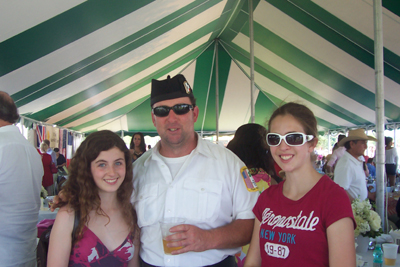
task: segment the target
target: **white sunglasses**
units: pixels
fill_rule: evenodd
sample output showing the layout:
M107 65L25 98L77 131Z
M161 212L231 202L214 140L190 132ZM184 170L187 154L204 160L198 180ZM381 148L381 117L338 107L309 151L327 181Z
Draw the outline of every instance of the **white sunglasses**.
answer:
M307 142L312 140L315 137L312 135L307 135L303 133L297 132L293 132L295 133L289 133L283 136L279 134L275 133L268 133L267 136L267 142L269 146L279 146L282 140L283 139L287 145L292 146L301 146Z

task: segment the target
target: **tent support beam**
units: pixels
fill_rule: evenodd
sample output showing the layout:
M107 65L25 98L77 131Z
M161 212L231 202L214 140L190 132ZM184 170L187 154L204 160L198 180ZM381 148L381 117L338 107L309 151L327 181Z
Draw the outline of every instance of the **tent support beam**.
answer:
M204 111L202 124L200 132L200 136L203 137L203 133L204 127L207 111L207 110L209 95L211 87L212 76L214 71L215 57L215 50L214 50L212 62L209 78L207 93L206 100L204 108Z
M332 132L328 131L328 146L329 150L333 149L331 147L331 133Z
M250 45L250 90L251 98L250 96L251 102L251 123L255 123L255 113L254 88L254 39L253 18L253 4L252 0L248 0L249 16L249 25Z
M219 69L218 50L218 44L219 42L217 38L215 41L215 61L216 67L215 65L216 81L216 90L215 94L216 100L215 98L216 114L216 141L218 144L219 140Z
M384 83L383 60L383 45L382 22L382 0L374 0L373 4L374 16L374 35L375 43L374 41L375 69L375 84L376 88L375 99L376 121L376 128L378 143L376 157L376 203L377 211L382 220L383 231L386 232L386 212L384 203L385 190L386 186L384 183L384 166L385 162L384 145Z

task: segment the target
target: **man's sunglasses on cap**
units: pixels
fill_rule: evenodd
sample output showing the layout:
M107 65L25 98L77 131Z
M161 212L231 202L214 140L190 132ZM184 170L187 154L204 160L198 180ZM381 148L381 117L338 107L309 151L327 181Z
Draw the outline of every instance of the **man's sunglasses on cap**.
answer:
M315 137L312 135L307 135L303 133L297 132L293 132L295 133L289 133L285 135L281 136L280 134L274 133L268 133L267 136L267 142L269 146L279 146L282 140L283 139L287 145L292 146L301 146L307 142L312 140Z
M164 117L168 116L171 109L173 110L175 114L179 115L183 115L188 113L188 112L194 108L194 105L184 104L177 104L172 107L164 106L160 106L152 108L152 111L155 116L160 117Z

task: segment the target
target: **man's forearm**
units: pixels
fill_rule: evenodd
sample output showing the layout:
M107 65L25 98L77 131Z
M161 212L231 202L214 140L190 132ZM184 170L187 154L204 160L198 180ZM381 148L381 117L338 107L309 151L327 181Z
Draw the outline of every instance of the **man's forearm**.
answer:
M217 228L209 230L208 241L209 245L210 245L209 249L222 249L239 247L250 243L251 238L254 225L254 219L238 219L227 225Z

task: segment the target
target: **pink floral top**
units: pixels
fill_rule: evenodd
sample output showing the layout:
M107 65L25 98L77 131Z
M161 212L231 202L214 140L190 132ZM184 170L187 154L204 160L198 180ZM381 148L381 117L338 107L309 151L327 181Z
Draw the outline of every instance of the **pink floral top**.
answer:
M85 225L82 239L77 242L72 249L70 257L68 266L81 267L104 266L115 266L126 267L128 263L132 258L134 253L133 235L130 233L120 246L113 251L109 251L99 238L88 228Z
M251 168L249 170L252 176L256 183L260 193L260 195L263 191L271 186L271 178L268 173L267 173L261 168Z

